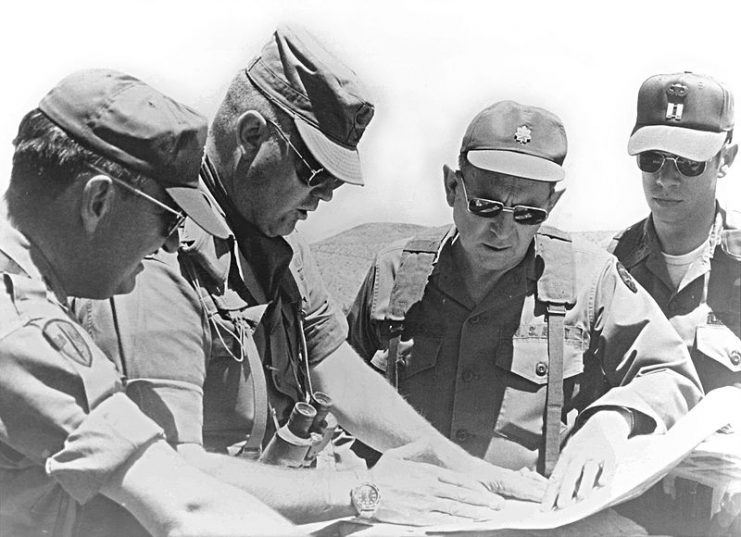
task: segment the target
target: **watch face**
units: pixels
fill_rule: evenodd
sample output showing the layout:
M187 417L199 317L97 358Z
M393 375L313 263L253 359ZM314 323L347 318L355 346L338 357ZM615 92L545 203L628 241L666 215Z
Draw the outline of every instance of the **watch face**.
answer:
M380 500L380 496L378 488L376 486L369 483L365 483L360 485L352 490L352 503L359 512L375 510Z

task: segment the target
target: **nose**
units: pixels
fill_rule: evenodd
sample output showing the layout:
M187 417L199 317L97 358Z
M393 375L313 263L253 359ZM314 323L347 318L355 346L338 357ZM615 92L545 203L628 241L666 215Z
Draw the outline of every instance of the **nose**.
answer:
M180 239L179 241L179 231L177 228L173 233L168 236L162 246L162 248L165 252L172 253L176 253L179 246Z
M655 175L655 182L661 186L669 186L679 184L681 181L681 175L674 160L670 161L667 160L659 171Z
M512 214L508 212L502 212L490 221L489 228L490 232L500 238L506 239L514 232L515 228L514 229L515 223Z
M330 202L333 198L333 189L328 187L319 187L315 189L314 194L319 200L326 202Z

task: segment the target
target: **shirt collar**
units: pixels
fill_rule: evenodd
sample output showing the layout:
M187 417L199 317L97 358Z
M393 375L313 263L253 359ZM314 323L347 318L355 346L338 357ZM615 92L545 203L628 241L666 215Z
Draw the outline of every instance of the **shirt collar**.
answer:
M67 296L56 273L42 251L35 245L22 233L6 220L0 223L0 250L19 267L29 278L42 281L61 304L67 304Z

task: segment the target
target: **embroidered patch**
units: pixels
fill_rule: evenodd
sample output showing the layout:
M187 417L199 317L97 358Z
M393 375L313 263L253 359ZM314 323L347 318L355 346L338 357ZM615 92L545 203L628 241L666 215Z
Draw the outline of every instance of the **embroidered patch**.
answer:
M88 345L79 332L77 327L71 322L60 319L53 319L45 323L42 330L43 334L52 346L56 350L66 357L83 366L90 367L92 360L92 353Z
M622 280L625 284L633 293L637 293L637 286L635 282L632 277L624 266L619 262L617 262L617 270Z

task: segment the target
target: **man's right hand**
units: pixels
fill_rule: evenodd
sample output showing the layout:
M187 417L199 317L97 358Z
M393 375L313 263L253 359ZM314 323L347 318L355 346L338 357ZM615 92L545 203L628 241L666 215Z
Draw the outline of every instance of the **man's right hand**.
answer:
M414 525L427 525L453 523L475 520L490 520L502 506L503 499L485 488L479 481L459 473L427 463L408 460L409 449L406 445L386 452L371 471L371 478L380 490L380 504L374 515L375 519L385 522Z

